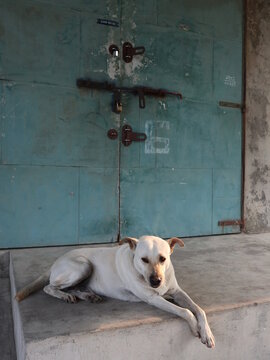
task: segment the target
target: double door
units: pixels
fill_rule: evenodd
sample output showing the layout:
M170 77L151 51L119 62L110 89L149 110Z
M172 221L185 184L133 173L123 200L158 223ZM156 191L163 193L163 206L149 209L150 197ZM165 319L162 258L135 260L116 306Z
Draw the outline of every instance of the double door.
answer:
M95 2L83 0L39 1L2 0L0 6L0 109L1 113L0 214L0 247L16 247L109 242L117 241L120 235L139 236L145 234L155 234L162 237L206 235L240 231L238 226L219 227L218 221L241 218L241 115L242 83L242 4L239 0L202 3L198 0L167 1L163 0L144 1L112 0ZM176 91L183 94L183 101L171 96L164 98L145 96L145 108L139 108L139 97L129 93L121 93L122 112L118 114L112 111L113 94L107 91L78 89L75 82L79 78L88 78L94 81L113 83L125 87L145 86ZM128 125L136 132L147 135L145 141L133 142L127 147L123 142L123 127ZM123 45L126 41L145 50L144 54L134 56L130 63L123 60ZM119 57L109 51L110 45L117 45ZM234 103L233 107L222 107L219 102ZM117 136L109 137L107 132L112 129Z

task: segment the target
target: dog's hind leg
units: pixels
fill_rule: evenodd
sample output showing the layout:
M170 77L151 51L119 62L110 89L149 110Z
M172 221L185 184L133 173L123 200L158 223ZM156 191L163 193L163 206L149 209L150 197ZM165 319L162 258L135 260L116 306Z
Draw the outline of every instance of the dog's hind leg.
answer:
M45 286L43 290L47 294L65 301L65 302L72 303L76 303L77 301L77 297L74 295L61 290L60 289L49 284L50 285Z
M76 297L82 300L84 300L89 301L93 303L97 303L102 302L103 298L100 296L96 294L90 289L88 288L82 291L83 290L78 289L74 288L76 289L71 289L67 290L68 294L74 295Z
M70 287L74 287L83 281L91 276L93 270L93 266L89 260L82 256L75 256L77 257L68 258L64 257L57 260L52 267L51 272L49 285L44 287L44 292L50 295L63 300L70 303L75 303L79 297L75 294L69 293L67 291Z

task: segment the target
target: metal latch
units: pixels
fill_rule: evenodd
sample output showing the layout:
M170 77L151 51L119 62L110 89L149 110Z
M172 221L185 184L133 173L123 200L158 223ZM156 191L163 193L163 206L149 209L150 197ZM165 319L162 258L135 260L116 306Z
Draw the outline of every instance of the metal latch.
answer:
M243 220L241 219L235 219L231 220L224 220L218 221L218 226L224 227L225 226L243 226L244 224Z
M133 141L138 142L144 141L147 139L147 135L144 133L137 133L132 131L132 127L129 125L124 125L122 128L122 144L125 146L130 146Z
M138 47L133 47L133 45L129 42L125 42L123 45L123 54L122 52L123 59L126 63L130 63L135 55L140 55L144 54L145 50L146 49L142 46Z
M114 96L113 97L113 111L118 114L121 113L122 109L121 94L124 93L130 93L134 95L139 95L139 107L144 110L145 106L145 96L152 96L160 98L164 98L168 96L176 96L181 100L183 95L179 92L169 91L161 88L157 89L143 86L127 87L116 86L114 83L102 82L93 81L88 78L84 79L80 77L77 81L77 87L80 88L93 89L113 92Z
M222 107L236 108L240 109L244 114L245 111L245 106L239 103L230 102L224 101L219 101L219 106Z

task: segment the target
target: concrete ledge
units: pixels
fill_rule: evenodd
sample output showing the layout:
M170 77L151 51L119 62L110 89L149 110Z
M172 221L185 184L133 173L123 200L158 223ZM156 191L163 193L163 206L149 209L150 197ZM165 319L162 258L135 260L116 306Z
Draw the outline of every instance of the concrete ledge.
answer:
M50 338L38 341L33 341L27 344L27 359L40 360L67 360L82 359L109 360L113 359L126 360L174 359L195 360L249 360L269 360L270 349L269 342L269 315L270 307L268 303L257 307L251 307L223 312L210 317L210 322L216 337L217 345L214 350L208 349L190 334L188 327L177 319L157 323L103 331L104 332L73 334Z
M213 351L203 346L198 339L193 337L185 321L143 303L129 303L108 299L102 304L92 304L81 302L75 305L66 304L48 296L41 291L21 302L18 307L14 306L18 359L52 360L61 359L69 360L100 359L177 359L245 359L269 359L270 349L269 335L270 331L270 290L269 286L270 272L270 234L262 235L236 235L187 239L185 248L176 250L172 257L179 283L207 312L210 324L216 338L217 347ZM23 249L12 251L14 277L12 281L14 288L20 288L46 270L55 259L70 248Z
M0 290L1 288L0 297L0 338L1 360L15 360L16 358L15 346L13 332L13 325L11 303L10 299L11 295L9 275L9 266L10 256L9 252L0 251Z
M12 258L10 255L10 264L9 268L10 277L11 299L12 310L14 331L15 343L17 358L17 360L24 360L26 357L26 344L25 342L23 329L21 315L19 307L19 303L14 299L17 291L16 286L16 282L14 276L14 271Z

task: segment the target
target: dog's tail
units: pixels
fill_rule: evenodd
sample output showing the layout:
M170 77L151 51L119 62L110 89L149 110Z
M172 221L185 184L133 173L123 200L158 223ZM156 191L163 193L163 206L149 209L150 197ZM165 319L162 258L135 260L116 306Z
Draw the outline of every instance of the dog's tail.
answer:
M28 296L32 293L40 289L48 283L50 275L50 271L48 271L43 274L43 275L40 276L35 280L26 286L16 294L15 299L19 302L26 298Z

